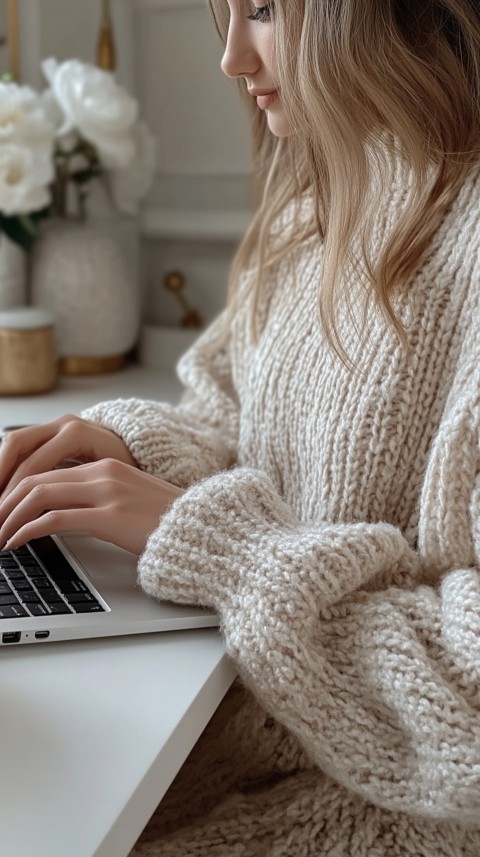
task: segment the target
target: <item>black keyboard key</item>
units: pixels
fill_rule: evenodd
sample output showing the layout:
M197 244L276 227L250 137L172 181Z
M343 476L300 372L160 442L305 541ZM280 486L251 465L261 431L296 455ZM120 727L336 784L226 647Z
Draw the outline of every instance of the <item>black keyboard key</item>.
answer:
M14 571L6 570L5 575L9 582L14 583L21 581L23 581L27 579L24 574L24 573L19 570Z
M19 605L8 605L0 607L0 620L2 619L24 617L28 616L27 612L22 606L18 604Z
M93 595L89 592L82 593L66 593L65 596L66 600L71 604L82 603L88 603L96 600Z
M32 581L38 590L52 590L52 583L46 575L42 578L36 578Z
M73 591L83 591L82 587L85 586L63 554L52 539L48 537L43 537L39 539L34 539L29 543L34 555L37 555L43 565L48 571L56 585L61 589L65 586L77 584ZM80 584L80 588L76 587Z
M21 546L23 547L16 548L11 552L17 557L25 557L30 558L32 555L28 547L25 546Z
M22 592L21 596L21 600L23 604L37 603L41 603L41 598L36 592L32 591L33 592Z
M84 582L78 577L61 579L55 577L55 575L51 575L54 581L58 587L64 594L71 593L82 593L89 592L88 588Z
M76 614L77 613L85 613L104 612L104 608L97 602L76 603L72 606Z
M23 580L13 581L13 588L19 592L22 591L32 591L32 586L31 584L28 580L24 579Z
M36 567L30 567L26 566L26 571L30 579L39 578L43 578L47 576L44 569L40 566Z
M5 581L0 580L0 594L4 594L6 593L8 594L11 590L11 589L7 582Z
M48 603L62 602L63 600L61 596L57 591L52 589L50 590L45 590L41 589L41 595L44 601Z
M48 588L42 586L38 588L39 593L43 599L47 599L49 597L55 598L55 596L58 596L57 590L53 589L51 583Z
M30 603L27 605L28 609L33 616L42 616L49 615L47 607L43 603L39 602L40 603Z
M58 615L70 613L72 612L66 604L63 602L61 603L49 604L50 614L53 615Z
M4 557L0 558L0 566L3 570L10 569L17 569L19 568L18 564L14 559L8 558L2 558Z
M0 594L0 606L12 604L18 604L19 602L17 598L11 590L9 594Z

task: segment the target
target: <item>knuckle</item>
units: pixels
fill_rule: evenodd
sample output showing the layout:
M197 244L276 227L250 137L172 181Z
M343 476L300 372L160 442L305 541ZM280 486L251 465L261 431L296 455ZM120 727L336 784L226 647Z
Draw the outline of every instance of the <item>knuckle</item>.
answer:
M121 468L121 465L119 461L113 458L104 458L101 463L102 469L106 476L112 478L117 477Z
M73 416L69 416L69 418L62 423L61 430L62 434L73 435L77 435L79 428L79 423L77 419Z
M118 490L114 496L110 498L109 507L110 512L116 516L119 516L125 511L124 504L121 497L118 496Z
M43 501L47 493L47 486L37 483L33 485L30 491L30 496L35 502L39 502Z
M22 479L21 484L22 489L26 492L29 493L33 492L38 486L39 488L37 480L39 478L35 475L27 475Z
M2 445L3 449L7 449L12 450L17 446L18 442L18 434L16 438L16 432L12 431L8 431L2 438Z
M54 530L60 525L61 519L61 513L57 510L50 510L42 516L43 523L47 523L48 527Z
M58 418L58 423L61 425L66 425L68 424L79 420L78 416L74 414L68 413L67 413L62 415L62 416Z

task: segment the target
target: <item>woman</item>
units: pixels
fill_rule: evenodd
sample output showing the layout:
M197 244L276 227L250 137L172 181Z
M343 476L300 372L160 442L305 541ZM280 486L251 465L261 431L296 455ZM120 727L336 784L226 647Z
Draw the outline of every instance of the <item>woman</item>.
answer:
M0 458L0 482L5 489L0 511L0 539L12 546L47 533L80 528L138 553L140 584L155 597L212 605L218 610L226 645L242 679L227 696L131 855L243 855L339 857L477 857L480 853L480 171L480 13L476 0L283 0L261 7L247 0L212 0L217 26L226 42L222 71L240 81L253 109L258 168L266 180L263 200L233 266L229 307L179 364L186 393L178 408L135 400L104 403L84 414L9 435ZM61 459L76 456L87 462L72 470L51 470Z

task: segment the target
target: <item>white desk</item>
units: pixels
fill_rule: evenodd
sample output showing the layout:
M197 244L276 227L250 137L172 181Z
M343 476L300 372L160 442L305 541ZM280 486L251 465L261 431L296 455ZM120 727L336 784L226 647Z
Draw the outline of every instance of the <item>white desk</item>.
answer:
M10 857L125 857L128 853L236 675L225 653L218 631L207 629L117 639L13 647L0 649L0 856ZM174 401L180 391L176 380L158 370L132 367L122 372L93 378L63 379L57 390L47 396L23 398L0 398L0 425L44 421L67 411L76 412L104 398L137 396Z
M36 421L40 422L55 418L66 412L78 412L102 400L120 398L138 397L163 401L176 402L181 391L180 383L172 374L159 369L132 365L122 371L103 375L74 377L68 378L64 376L60 378L58 386L49 394L33 396L0 397L0 426Z

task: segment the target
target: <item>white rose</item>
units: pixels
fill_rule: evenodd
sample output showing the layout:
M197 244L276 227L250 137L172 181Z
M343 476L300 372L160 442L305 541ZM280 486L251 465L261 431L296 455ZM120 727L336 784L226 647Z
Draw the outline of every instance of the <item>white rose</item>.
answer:
M42 63L42 68L64 117L63 125L58 129L58 136L64 136L76 131L97 150L100 161L106 168L120 169L126 166L134 156L134 144L132 138L132 130L137 118L138 107L135 100L121 87L117 84L112 74L77 60L70 60L59 64L55 59L49 58Z
M66 134L60 133L65 123L65 117L50 87L44 91L40 96L42 107L50 123L55 130L55 136L62 151L68 152L75 148L79 141L79 136L77 132L73 131Z
M43 144L52 147L54 130L49 120L41 99L31 88L11 83L0 82L0 144L16 141L20 141L34 146Z
M53 179L53 166L50 152L42 145L36 147L19 142L1 144L0 149L0 210L4 215L11 216L29 214L42 209L49 204L51 197L49 186Z
M109 172L107 177L109 189L114 203L119 210L127 214L133 215L137 214L139 201L146 195L152 183L156 165L156 140L144 122L140 120L134 128L133 137L135 148L135 154L131 164L122 170Z

